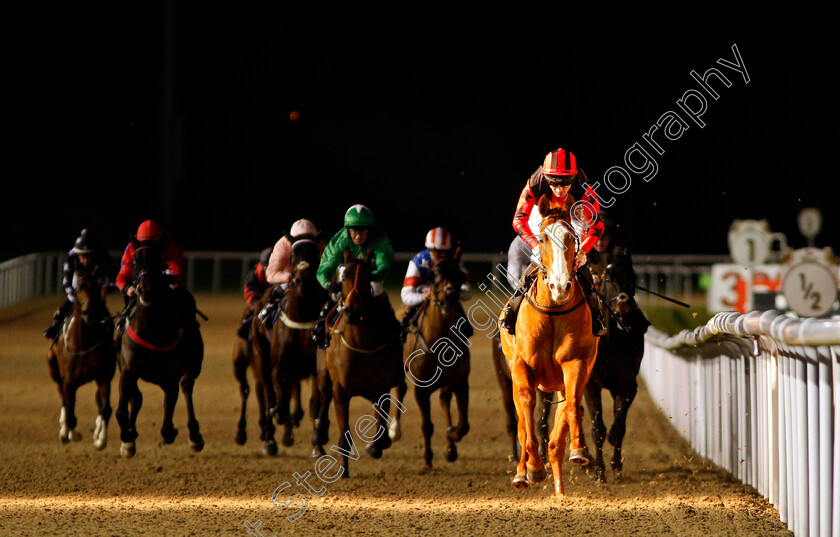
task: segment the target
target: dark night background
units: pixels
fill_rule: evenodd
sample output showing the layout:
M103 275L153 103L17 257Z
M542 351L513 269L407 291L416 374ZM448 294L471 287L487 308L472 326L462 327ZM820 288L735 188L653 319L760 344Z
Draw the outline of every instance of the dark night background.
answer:
M107 8L38 8L4 16L2 111L4 201L0 260L34 251L69 249L83 226L98 230L110 249L122 249L139 222L152 216L173 232L183 249L254 251L273 244L295 219L309 217L330 236L340 227L344 211L355 202L369 205L399 251L419 250L426 230L441 224L454 232L468 251L503 251L514 234L510 224L519 192L546 152L560 146L571 149L594 182L649 130L688 88L699 88L688 72L719 68L732 82L717 101L709 100L703 130L692 123L678 141L663 141L658 174L647 184L638 176L610 211L636 253L727 253L726 234L733 218L764 218L795 247L805 246L795 221L800 207L820 207L824 224L816 245L836 247L840 221L834 211L837 102L833 79L835 38L826 14L731 13L731 8L707 6L690 13L649 11L603 3L573 14L561 5L531 13L477 13L462 17L449 13L353 13L323 17L294 14L286 7L268 10L248 4L185 7L150 1ZM733 59L732 44L737 44L751 81L715 63L718 58Z

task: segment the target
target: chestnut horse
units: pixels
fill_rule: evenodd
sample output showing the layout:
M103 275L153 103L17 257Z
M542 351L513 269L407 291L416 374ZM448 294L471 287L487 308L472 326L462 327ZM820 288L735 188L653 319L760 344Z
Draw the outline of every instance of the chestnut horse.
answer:
M512 485L516 488L525 488L543 481L546 476L545 465L539 454L533 414L536 402L535 391L558 392L560 396L549 441L548 454L554 476L555 494L563 495L562 464L567 438L570 434L570 462L585 465L589 462L582 432L582 402L584 389L596 357L598 338L592 334L592 318L583 291L574 278L574 264L579 243L576 233L569 222L568 212L558 209L551 209L548 197L543 196L537 205L543 218L541 229L540 276L525 297L516 320L515 337L501 330L502 349L509 360L514 398L518 419L518 433L522 453Z
M434 429L431 419L430 398L433 392L440 389L440 403L447 426L445 460L451 462L457 461L458 454L455 442L460 441L469 430L468 416L470 357L469 347L458 337L452 334L451 327L457 326L462 311L459 305L461 286L467 279L460 267L460 247L452 258L438 260L433 267L429 284L430 294L422 303L416 330L409 330L404 347L405 370L414 383L415 398L421 413L422 423L421 428L424 439L424 459L426 468L432 468L433 453L431 447L431 439ZM458 425L453 427L450 409L453 393L457 399L458 413Z
M110 401L110 389L116 366L116 351L112 344L113 324L105 304L105 289L89 275L76 270L75 277L78 288L75 293L72 313L67 319L57 341L51 345L48 354L48 366L51 377L57 384L62 403L59 438L63 442L80 440L81 436L76 431L77 419L75 413L76 393L79 387L90 382L97 382L96 401L98 410L93 437L94 447L101 451L107 444L107 427L112 411Z
M366 451L376 459L393 443L388 430L406 408L401 404L407 389L402 357L402 347L393 312L380 298L371 295L370 280L372 250L368 250L365 259L350 259L349 251L345 250L345 267L342 285L342 301L338 303L339 317L331 329L331 339L326 351L319 349L317 359L318 415L314 415L313 458L325 454L323 447L328 441L330 403L334 401L339 433L339 446L331 448L342 456L342 477L349 477L348 456L359 457L350 432L349 407L351 397L360 396L372 401L376 417L364 414L355 423L356 435L367 442ZM392 398L398 407L396 419L388 415ZM396 386L397 399L390 393Z
M600 339L596 361L585 390L586 403L593 421L593 438L595 446L594 460L591 469L598 482L606 482L603 448L605 438L615 447L611 465L614 473L620 473L623 467L622 444L626 429L627 414L637 392L637 377L644 352L644 335L650 323L635 301L635 277L630 256L626 249L616 249L602 277L600 292L605 299L604 318L610 318L606 334ZM608 435L604 424L601 396L603 387L610 391L614 404L614 420Z
M192 303L192 319L182 317L189 314L183 304L187 300L176 297L176 293L187 293L187 290L172 290L164 278L161 254L157 246L138 243L133 261L133 270L136 304L128 320L127 330L121 336L119 400L116 417L121 429L121 456L132 457L135 453L136 419L142 404L142 395L137 385L140 379L160 386L164 392L164 414L161 429L162 441L170 445L178 434L172 420L180 383L186 402L188 417L189 442L193 451L201 451L204 444L194 412L192 393L195 380L200 374L203 358L203 342L195 318L195 305Z
M502 394L502 400L506 416L506 429L511 441L511 460L517 460L520 455L517 433L517 425L518 421L516 408L514 402L509 364L502 349L500 332L496 333L491 342L493 362L497 378ZM538 389L536 407L539 413L536 424L539 444L539 453L544 462L547 462L548 431L550 410L553 394L548 394Z

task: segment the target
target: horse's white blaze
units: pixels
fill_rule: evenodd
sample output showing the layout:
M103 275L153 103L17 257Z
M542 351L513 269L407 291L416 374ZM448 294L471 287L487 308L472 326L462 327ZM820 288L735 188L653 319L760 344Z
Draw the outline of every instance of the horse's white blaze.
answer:
M551 269L548 273L548 282L552 300L557 302L563 299L566 295L566 287L570 281L570 270L566 263L565 250L565 238L569 231L563 224L556 222L546 227L546 232L549 238L549 243L551 247L553 260Z

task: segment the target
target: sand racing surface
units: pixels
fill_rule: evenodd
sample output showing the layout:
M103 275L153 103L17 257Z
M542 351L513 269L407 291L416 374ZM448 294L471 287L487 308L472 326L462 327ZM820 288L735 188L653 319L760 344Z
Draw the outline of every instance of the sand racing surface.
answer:
M322 494L317 498L295 483L294 473L315 472L311 453L312 418L305 416L291 448L280 445L278 456L269 458L261 453L253 388L248 407L248 442L242 447L233 442L240 401L231 363L236 327L244 302L240 294L197 295L198 306L210 319L201 325L206 348L203 370L195 386L196 413L207 446L197 454L189 449L183 397L179 399L174 418L180 434L172 445L162 445L159 432L163 400L160 388L140 381L144 402L138 418L137 455L129 460L119 456L119 428L114 418L110 419L107 448L96 452L91 442L95 412L93 384L79 389L77 410L82 441L62 445L58 439L60 400L46 366L47 341L41 335L61 297L0 311L0 536L123 536L370 535L629 535L744 536L791 535L769 502L696 455L676 432L642 388L629 414L623 475L618 480L608 468L606 484L596 484L581 469L564 466L567 496L554 498L551 474L545 483L520 492L509 485L515 465L508 461L510 447L488 340L480 332L474 336L470 385L470 433L458 444L460 459L450 464L443 459L443 418L434 395L434 470L423 471L420 419L411 386L405 402L402 437L379 460L369 457L357 439L362 457L350 463L351 478L324 484L311 474L309 482ZM300 492L307 500L306 512L293 522L287 520L301 504L279 510L271 502L272 493L286 481L292 485L278 497L282 500ZM367 400L353 399L350 421L372 409ZM112 382L111 405L117 408L119 372ZM332 419L330 443L337 443L336 421ZM110 296L111 312L122 298ZM604 395L605 410L613 407L608 393ZM311 388L306 382L302 391L307 400ZM609 445L604 457L613 456Z

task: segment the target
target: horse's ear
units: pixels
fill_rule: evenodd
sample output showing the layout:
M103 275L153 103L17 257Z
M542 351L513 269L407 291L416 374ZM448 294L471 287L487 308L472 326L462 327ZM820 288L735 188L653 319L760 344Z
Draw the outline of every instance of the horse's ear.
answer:
M539 200L537 206L541 216L545 217L550 211L550 199L547 195L543 195Z
M371 248L369 248L364 259L365 263L369 263L373 253L373 249Z
M349 263L350 259L350 253L349 248L345 248L344 253L344 261L345 265Z
M462 249L460 243L458 243L455 250L453 257L453 259L457 262L459 262L462 253Z

